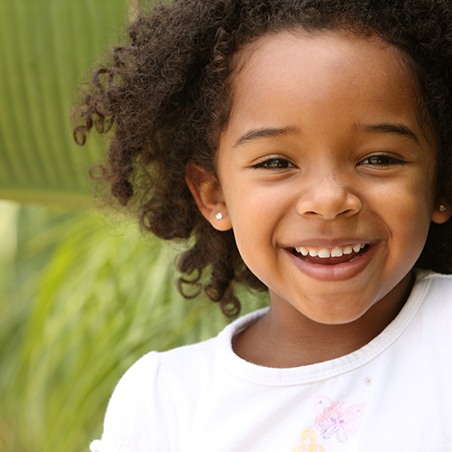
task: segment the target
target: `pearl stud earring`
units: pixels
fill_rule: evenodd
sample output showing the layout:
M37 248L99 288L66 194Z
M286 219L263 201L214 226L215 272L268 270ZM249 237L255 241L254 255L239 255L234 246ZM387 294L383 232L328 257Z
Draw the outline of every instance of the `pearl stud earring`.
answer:
M218 220L219 221L223 219L223 215L220 211L219 213L217 213L215 217L217 221Z

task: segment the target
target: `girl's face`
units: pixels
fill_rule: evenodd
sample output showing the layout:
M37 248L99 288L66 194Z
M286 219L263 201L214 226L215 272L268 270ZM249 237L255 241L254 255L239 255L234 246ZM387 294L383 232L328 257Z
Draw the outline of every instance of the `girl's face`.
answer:
M439 211L435 196L435 139L419 119L414 78L396 49L377 38L364 38L344 32L307 33L300 31L268 34L244 48L237 56L237 68L232 80L233 102L230 119L220 138L217 158L218 190L206 194L213 212L222 211L224 218L218 221L212 214L206 215L217 229L233 229L239 251L247 266L269 289L272 306L296 311L311 320L327 324L348 323L361 317L380 301L398 307L409 286L409 273L422 251L431 221L439 223L448 220L448 214Z

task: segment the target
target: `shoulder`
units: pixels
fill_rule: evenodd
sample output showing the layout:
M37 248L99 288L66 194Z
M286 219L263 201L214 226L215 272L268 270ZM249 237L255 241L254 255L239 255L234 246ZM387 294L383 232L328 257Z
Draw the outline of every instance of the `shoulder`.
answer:
M200 395L209 384L221 378L225 364L223 358L232 347L231 340L236 331L242 328L261 313L257 312L243 317L229 325L216 337L200 343L184 346L164 352L150 352L138 360L127 370L118 383L109 402L105 418L102 440L92 444L92 452L120 452L124 450L138 452L150 450L170 450L177 437L175 432L177 420L185 410L188 416L195 409Z
M417 271L417 279L415 284L415 288L424 299L424 305L430 305L435 304L438 309L443 309L446 311L452 312L452 275L435 273L426 271Z
M165 352L151 352L145 355L133 364L121 378L115 388L107 409L105 420L105 431L110 430L115 432L119 430L132 432L134 436L136 425L154 425L159 424L163 414L174 405L174 393L180 385L193 390L208 376L214 363L216 339L212 339L208 341L178 348ZM139 436L143 436L144 432L139 432Z
M153 352L144 356L132 365L121 378L117 384L110 399L104 419L104 429L101 441L96 441L91 444L91 452L119 452L133 450L141 452L149 448L153 441L146 426L151 426L154 422L153 407L156 402L154 398L153 388L158 377L160 365L158 354Z
M431 272L422 271L417 273L417 280L412 292L419 301L418 323L422 322L423 329L428 330L433 336L438 335L449 335L452 339L452 328L450 328L452 317L452 275L439 274Z
M206 342L184 347L166 352L151 352L145 355L133 364L125 373L117 384L110 399L105 416L103 433L100 441L94 441L90 446L92 452L122 452L126 451L143 452L150 450L171 450L173 420L177 419L176 412L176 405L173 394L176 387L174 383L178 379L190 385L202 372L201 367L205 369L212 353L215 341L211 340Z

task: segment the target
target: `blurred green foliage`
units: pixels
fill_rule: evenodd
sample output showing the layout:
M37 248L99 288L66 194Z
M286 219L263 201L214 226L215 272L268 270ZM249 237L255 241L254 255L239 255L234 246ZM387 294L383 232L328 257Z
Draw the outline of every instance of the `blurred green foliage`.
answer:
M34 202L84 208L91 205L87 170L97 158L100 140L92 139L82 151L73 143L69 118L72 105L76 96L77 87L83 78L89 78L92 64L103 55L110 44L118 42L123 34L123 28L127 21L127 0L16 0L0 2L0 158L0 198L14 200L27 203Z
M124 218L116 216L108 218L94 211L87 170L100 154L103 144L92 137L84 149L77 148L72 142L69 116L79 81L89 76L90 68L109 46L119 42L128 16L128 10L137 0L15 0L0 2L0 195L0 213L0 451L5 452L87 451L90 440L100 435L107 401L116 382L133 361L149 350L162 350L210 337L227 323L217 308L201 299L186 301L175 290L174 260L181 249L143 235ZM243 294L247 312L263 303Z
M0 261L3 269L0 296L0 354L2 362L0 374L1 413L0 418L0 450L17 452L62 450L67 451L85 450L90 439L100 435L102 419L108 398L119 377L132 362L149 350L163 350L209 337L221 329L225 322L218 309L202 300L186 301L176 292L174 282L174 260L179 250L151 238L146 238L130 225L126 226L109 221L95 213L72 213L39 207L24 207L2 203L0 210L2 240L9 245L1 250Z

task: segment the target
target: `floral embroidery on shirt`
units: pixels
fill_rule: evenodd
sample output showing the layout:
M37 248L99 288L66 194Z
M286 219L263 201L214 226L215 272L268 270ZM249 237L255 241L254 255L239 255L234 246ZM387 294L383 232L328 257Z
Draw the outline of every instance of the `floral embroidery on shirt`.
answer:
M292 452L324 452L325 450L323 446L317 443L316 433L310 428L306 428L302 433L301 438L301 444L293 449Z
M315 427L320 430L321 438L329 439L335 436L338 441L342 443L346 442L349 434L354 434L358 429L358 422L365 407L365 403L344 407L344 401L337 402L327 397L317 397Z

